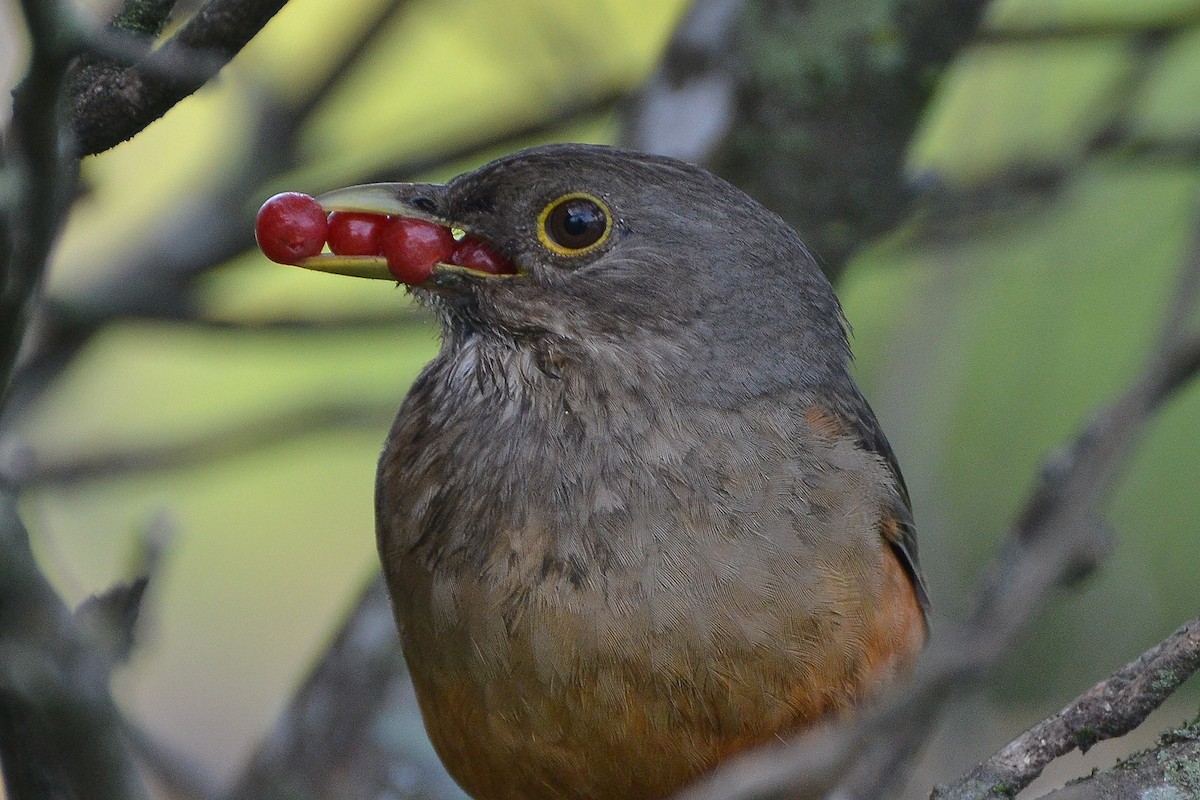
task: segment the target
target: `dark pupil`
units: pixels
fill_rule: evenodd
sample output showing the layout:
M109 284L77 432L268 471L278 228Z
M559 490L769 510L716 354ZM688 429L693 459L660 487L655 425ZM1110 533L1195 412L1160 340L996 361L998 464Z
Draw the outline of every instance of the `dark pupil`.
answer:
M556 243L568 248L581 249L597 242L604 234L606 223L606 215L594 202L587 200L571 200L559 206L552 211L548 223L548 232Z
M569 236L576 237L583 235L595 219L594 215L589 214L586 210L580 213L573 209L569 210L563 226L564 230Z

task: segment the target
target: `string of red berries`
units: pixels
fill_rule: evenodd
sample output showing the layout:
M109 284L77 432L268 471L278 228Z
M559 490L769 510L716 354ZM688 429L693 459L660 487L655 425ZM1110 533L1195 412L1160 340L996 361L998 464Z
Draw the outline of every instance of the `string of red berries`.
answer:
M409 285L419 285L431 278L435 264L448 263L491 274L514 274L515 268L484 241L468 236L456 240L449 228L423 219L344 211L326 212L312 196L296 192L285 192L269 198L257 213L255 232L259 248L267 258L278 263L291 264L319 255L327 243L331 253L340 256L380 256L386 259L388 269L397 280Z

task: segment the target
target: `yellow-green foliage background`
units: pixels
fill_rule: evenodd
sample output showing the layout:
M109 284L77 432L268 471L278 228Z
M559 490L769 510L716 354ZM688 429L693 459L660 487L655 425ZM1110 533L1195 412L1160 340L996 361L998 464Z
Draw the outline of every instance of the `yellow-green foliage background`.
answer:
M841 285L863 382L899 454L915 500L923 555L939 620L962 612L966 590L1032 482L1037 461L1130 377L1150 340L1193 228L1200 182L1200 3L1180 0L1010 0L996 4L988 20L994 32L1096 29L1100 34L998 41L969 50L946 76L910 155L912 176L966 188L1011 166L1052 162L1071 167L1061 193L938 227L927 215L864 249ZM373 463L392 411L436 344L435 331L394 287L289 270L249 252L204 281L197 296L208 324L115 322L71 366L51 395L25 418L18 432L38 459L55 462L88 453L202 440L210 433L272 425L283 415L340 404L361 409L355 420L198 464L26 494L24 506L43 564L71 603L124 577L147 519L166 513L175 527L140 649L118 678L118 697L150 730L223 775L230 776L271 722L373 568ZM305 130L306 165L260 193L319 188L442 144L513 126L565 101L637 84L649 72L684 3L613 0L586 3L450 0L415 3ZM1053 709L1195 613L1200 555L1198 503L1200 395L1194 390L1167 407L1110 506L1120 541L1104 570L1051 611L1029 644L1014 655L994 696L1026 716ZM265 95L302 96L377 2L293 0L217 81L125 145L84 163L91 194L79 203L55 258L49 293L83 304L98 272L193 193L241 165L249 109ZM1158 159L1129 148L1097 149L1088 145L1118 114L1127 131L1148 140L1180 138L1194 142L1190 154ZM1130 43L1140 30L1167 23L1182 30L1145 65ZM615 119L602 115L550 138L601 142L615 137ZM393 318L396 324L282 331L263 322ZM1019 728L989 734L998 742ZM1113 106L1118 88L1129 103Z

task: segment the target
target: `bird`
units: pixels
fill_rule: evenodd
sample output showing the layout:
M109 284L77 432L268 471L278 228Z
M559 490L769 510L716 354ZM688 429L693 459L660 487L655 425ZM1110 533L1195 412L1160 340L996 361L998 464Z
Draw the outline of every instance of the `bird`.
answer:
M893 451L851 374L847 323L832 287L796 233L777 216L731 184L693 164L609 146L556 143L510 154L447 182L371 184L342 188L317 197L324 208L426 219L486 243L512 267L504 275L441 262L411 291L440 321L440 350L411 386L383 446L376 481L377 544L404 652L429 738L451 775L476 800L595 800L667 797L738 753L850 714L911 674L928 635L929 598L919 564L910 498ZM322 255L299 265L363 277L391 277L379 258Z

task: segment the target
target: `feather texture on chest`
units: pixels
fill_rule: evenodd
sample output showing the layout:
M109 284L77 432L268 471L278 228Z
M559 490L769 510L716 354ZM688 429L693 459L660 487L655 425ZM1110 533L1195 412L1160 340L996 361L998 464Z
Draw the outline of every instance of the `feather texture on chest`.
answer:
M716 636L735 636L766 647L799 622L769 609L800 595L838 600L855 593L845 571L865 574L880 558L873 520L884 500L883 465L845 440L801 440L803 398L798 394L760 400L762 408L734 419L698 404L658 405L648 414L642 393L663 391L654 365L620 363L617 349L596 356L587 367L532 350L495 351L468 345L451 361L437 362L424 374L402 408L380 465L379 543L385 569L396 576L398 611L428 615L434 636L458 626L473 626L477 643L494 626L496 638L511 635L528 609L559 609L566 617L555 622L562 639L587 649L606 641L600 629L610 620L626 640L659 647L672 635L702 650ZM816 526L835 522L846 532L838 542L816 535ZM750 630L739 630L740 618L757 620Z

